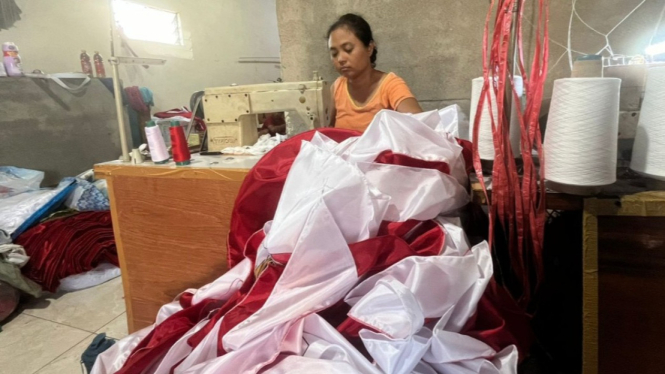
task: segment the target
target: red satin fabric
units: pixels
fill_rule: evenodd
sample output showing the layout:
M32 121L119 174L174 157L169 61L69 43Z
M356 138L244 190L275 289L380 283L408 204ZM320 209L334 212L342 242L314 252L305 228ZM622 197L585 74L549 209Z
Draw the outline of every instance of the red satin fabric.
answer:
M417 159L398 153L394 153L390 150L386 150L378 155L374 162L381 164L390 164L411 167L416 167L426 169L434 169L446 174L450 174L450 168L448 164L444 162L426 161Z
M312 139L314 130L295 137L279 145L259 161L246 178L237 198L232 217L228 248L230 266L234 266L246 257L254 263L258 248L264 237L262 227L273 218L288 172L300 149L301 141ZM430 256L438 254L442 249L445 239L444 231L433 221L409 221L405 222L384 222L376 237L349 246L360 275L372 275L409 256ZM238 292L214 312L206 326L188 340L189 346L196 347L212 329L216 322L224 316L218 338L219 355L225 354L221 342L224 335L263 306L288 262L289 254L273 256L277 263L272 263L255 279L252 273ZM206 315L199 312L199 308L190 307L168 318L151 333L131 355L120 373L138 373L164 355L172 344ZM335 306L319 313L353 341L361 327L356 321L346 320L347 305L339 301ZM449 165L443 163L430 163L401 155L385 155L381 161L392 163L404 163L410 166L442 170ZM505 330L484 331L479 335L480 339L495 346L517 343ZM360 134L354 131L335 129L321 129L322 133L338 142ZM191 296L187 295L182 302L183 306L191 305ZM494 313L494 320L503 321L500 313ZM492 304L494 300L487 298L486 303ZM497 309L486 308L490 313ZM215 303L207 299L205 303Z
M228 254L228 263L229 269L244 259L243 253L246 243L250 236L261 229L266 222L272 220L289 170L292 164L300 150L301 142L311 140L317 130L337 142L343 141L351 137L362 135L357 131L328 128L322 128L297 135L280 144L268 153L256 164L245 178L237 197L231 218L230 231L227 242Z
M26 231L17 238L15 243L24 247L31 260L21 269L24 275L39 284L46 290L50 292L55 292L60 284L60 280L71 275L83 273L91 270L103 262L108 262L118 266L118 260L112 226L111 216L110 212L85 212L74 215L44 222Z
M116 374L130 374L141 373L145 370L161 360L171 346L196 324L205 317L213 310L220 307L221 302L213 299L207 299L199 303L191 306L175 313L146 336L133 351L125 364Z

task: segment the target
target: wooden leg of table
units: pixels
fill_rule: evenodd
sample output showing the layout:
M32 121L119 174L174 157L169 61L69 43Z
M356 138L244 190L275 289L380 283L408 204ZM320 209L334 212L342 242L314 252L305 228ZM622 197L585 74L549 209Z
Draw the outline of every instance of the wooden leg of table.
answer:
M124 272L127 267L126 259L122 244L122 239L120 233L120 228L118 216L118 212L114 192L113 177L106 177L107 187L109 196L114 234L119 262L120 267ZM129 333L132 333L136 331L134 324L134 319L132 305L132 299L130 293L129 278L126 274L122 274L123 291L125 300L128 329Z
M598 233L597 202L596 198L585 199L583 215L583 355L582 370L583 374L598 374L598 279Z

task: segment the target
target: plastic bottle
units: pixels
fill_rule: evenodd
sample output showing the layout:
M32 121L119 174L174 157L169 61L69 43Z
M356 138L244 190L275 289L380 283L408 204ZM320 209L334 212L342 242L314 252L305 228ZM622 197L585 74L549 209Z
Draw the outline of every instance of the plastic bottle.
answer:
M18 77L23 75L21 64L21 60L17 46L12 42L5 42L2 47L3 53L3 60L7 75L14 77Z
M80 57L81 66L82 70L83 73L89 75L87 76L92 76L93 73L92 68L90 57L86 52L85 50L82 50Z
M146 122L145 130L151 157L152 161L156 164L163 164L168 162L170 157L168 152L166 148L165 141L159 128L153 120Z
M98 51L95 51L93 58L97 78L104 78L106 77L105 72L104 62L102 57L99 53Z

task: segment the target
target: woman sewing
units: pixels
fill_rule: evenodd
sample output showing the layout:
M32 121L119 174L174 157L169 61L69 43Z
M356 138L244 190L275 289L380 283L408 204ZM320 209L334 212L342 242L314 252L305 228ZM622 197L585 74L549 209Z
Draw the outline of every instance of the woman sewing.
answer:
M346 14L341 17L329 28L327 36L330 54L335 68L341 76L332 85L333 109L331 120L331 127L356 130L364 132L376 114L383 109L388 109L406 113L421 113L422 109L404 81L394 73L386 73L375 69L377 54L377 50L369 24L360 16L353 14Z

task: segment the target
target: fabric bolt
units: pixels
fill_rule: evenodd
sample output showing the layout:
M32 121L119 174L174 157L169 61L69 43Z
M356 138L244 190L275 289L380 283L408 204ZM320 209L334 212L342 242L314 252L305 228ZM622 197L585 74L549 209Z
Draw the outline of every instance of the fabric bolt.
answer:
M25 191L18 194L0 199L0 231L6 234L0 236L0 243L8 242L4 237L10 237L14 239L45 216L47 216L61 205L62 201L67 197L69 193L74 187L74 178L65 178L60 182L56 188L49 188Z
M70 275L82 273L93 269L102 262L108 262L118 266L118 260L110 212L84 212L72 216L48 221L31 228L16 239L16 243L23 246L31 259L22 269L24 275L50 292L55 292L58 287L60 280Z
M493 270L489 246L485 243L471 248L456 220L436 217L468 201L468 194L452 174L452 165L462 165L462 148L455 139L438 133L418 119L395 112L383 112L363 135L346 130L328 129L301 134L281 144L267 154L247 176L235 204L229 241L230 271L197 290L187 290L158 314L156 324L119 341L117 346L99 356L92 374L125 373L216 373L303 372L307 370L356 372L366 374L426 372L516 374L518 352L514 345L523 343L513 331L519 328L501 314L513 303L487 294ZM396 176L405 171L412 174L414 186L429 186L414 194L399 187L404 180ZM454 349L447 357L440 354L441 347ZM495 313L488 321L482 313ZM413 137L396 136L412 131ZM483 324L472 316L483 315ZM493 304L506 301L507 306Z

